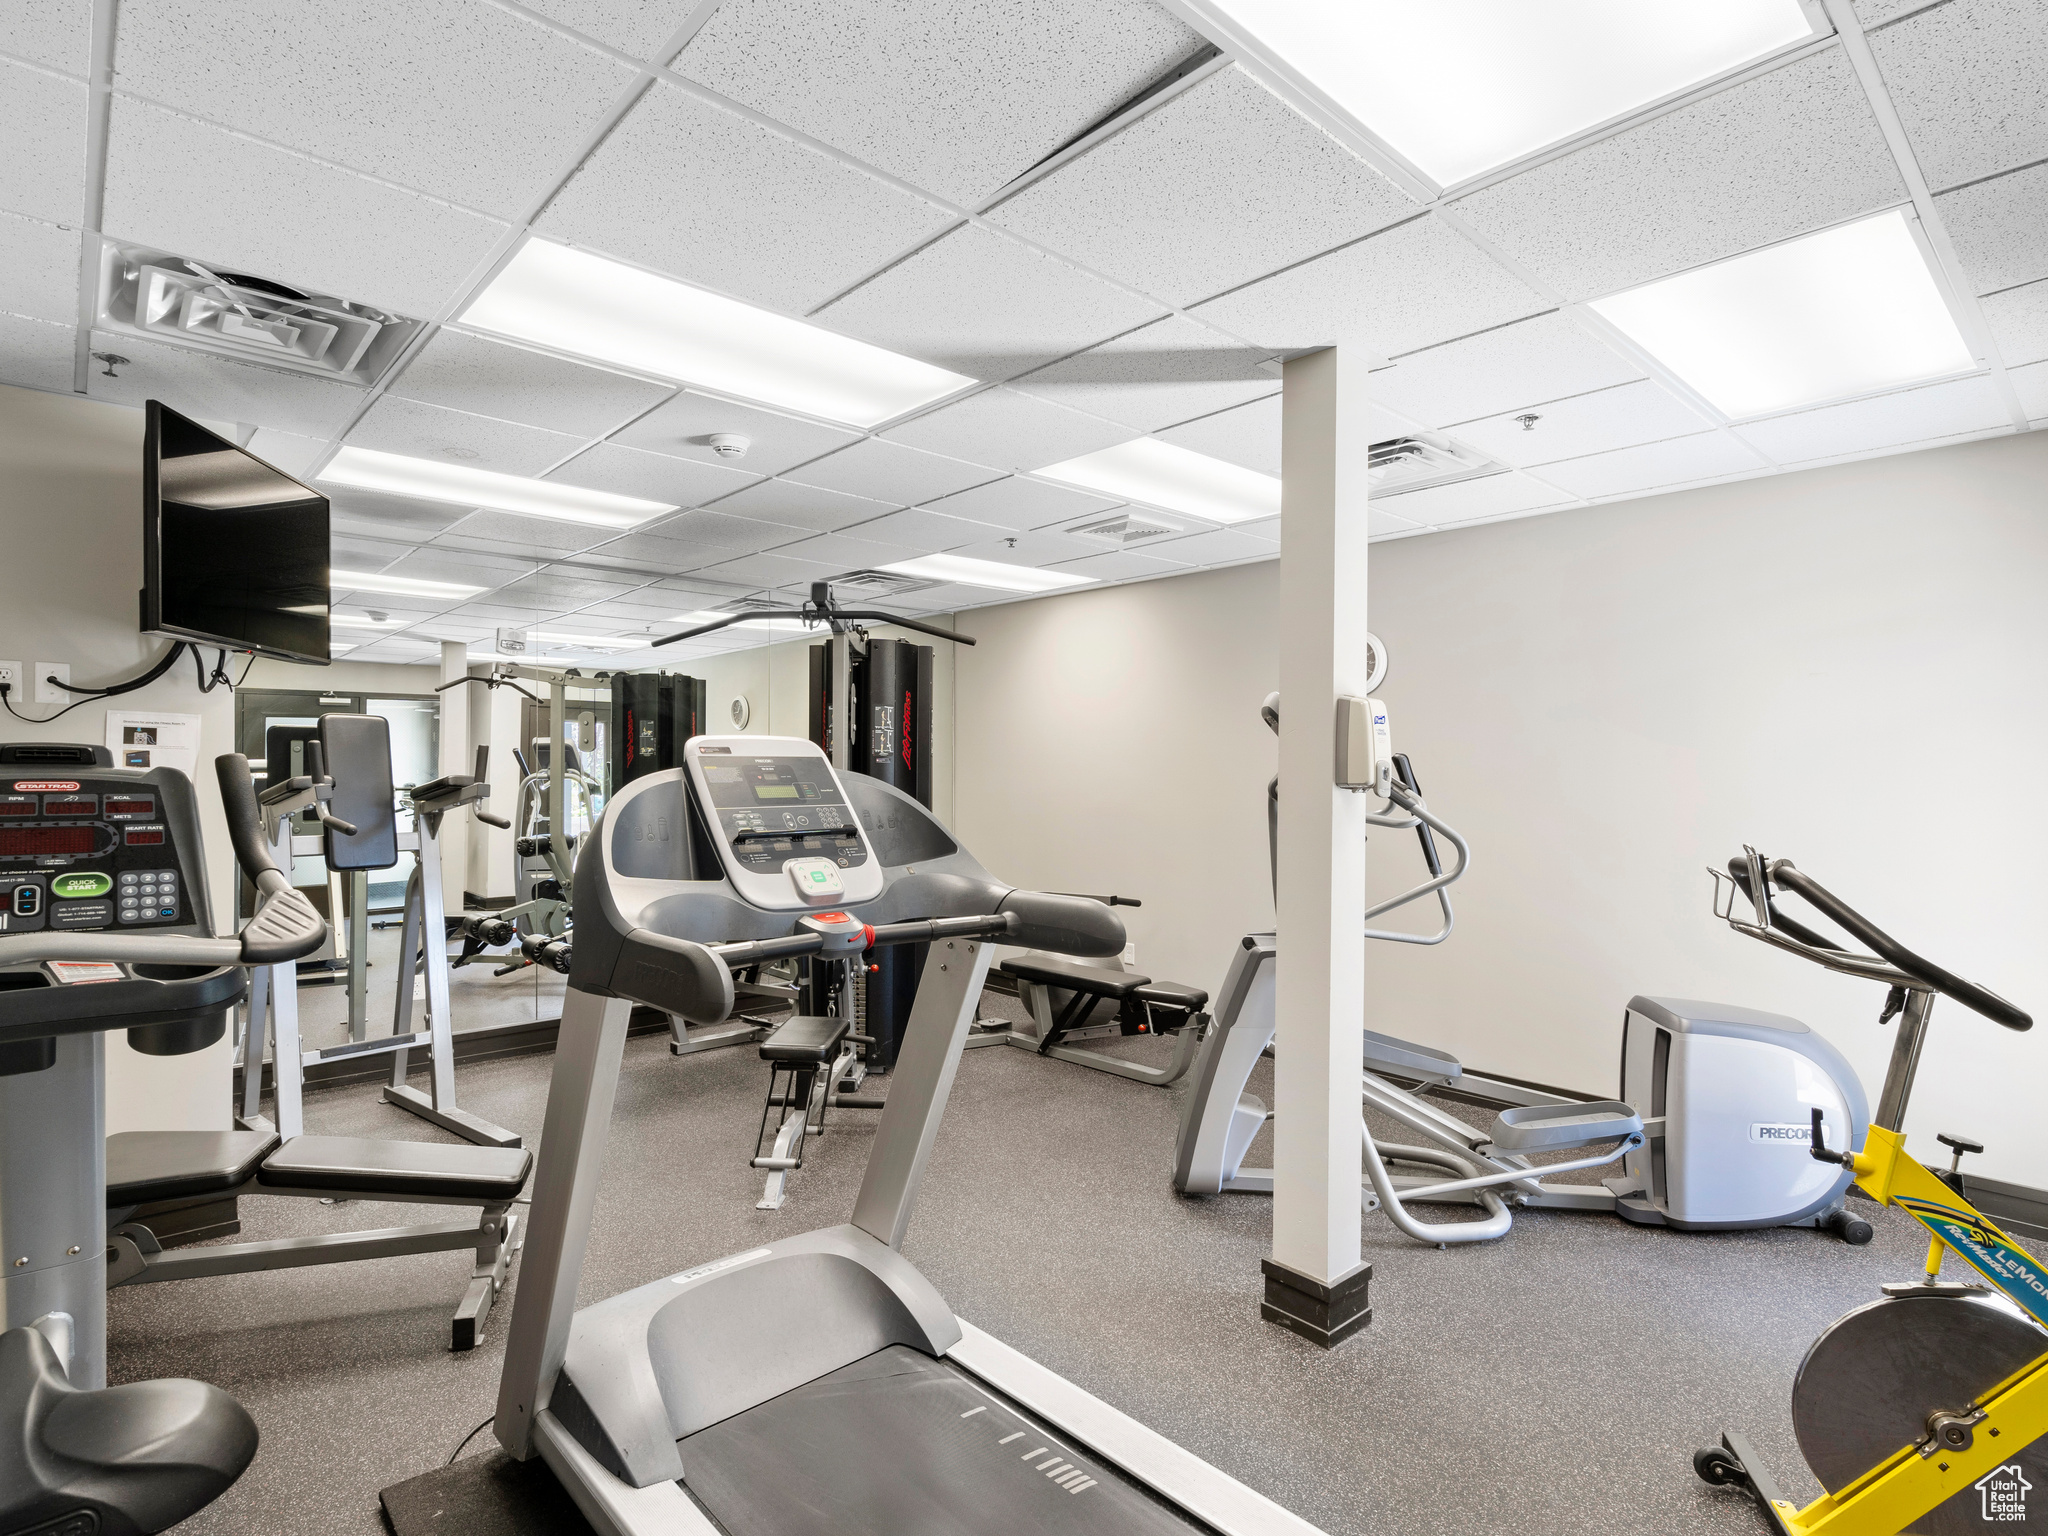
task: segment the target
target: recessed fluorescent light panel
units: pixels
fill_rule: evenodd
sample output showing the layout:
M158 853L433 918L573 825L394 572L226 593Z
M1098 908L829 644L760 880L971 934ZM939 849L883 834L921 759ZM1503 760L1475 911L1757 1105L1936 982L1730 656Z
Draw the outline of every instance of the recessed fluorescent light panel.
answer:
M969 378L834 332L575 249L531 238L461 315L462 324L563 352L865 429L974 383Z
M678 504L664 503L469 467L345 445L317 478L323 482L471 507L485 508L616 529L633 528L656 516L678 510Z
M1898 385L1971 370L1978 363L1956 326L1902 209L1767 248L1603 299L1590 305L1729 416L1740 418L1869 393Z
M1093 583L1096 579L1071 573L948 554L935 554L881 566L880 570L937 581L1019 592L1044 592Z
M1089 490L1119 501L1133 501L1224 523L1274 516L1280 512L1280 480L1155 438L1140 438L1037 470L1036 475Z
M1798 0L1714 0L1708 4L1647 4L1640 0L1348 0L1216 0L1217 5L1343 109L1442 186L1450 186L1815 36L1813 23Z
M403 576L331 570L330 575L330 591L372 591L442 598L463 598L483 590L479 587Z

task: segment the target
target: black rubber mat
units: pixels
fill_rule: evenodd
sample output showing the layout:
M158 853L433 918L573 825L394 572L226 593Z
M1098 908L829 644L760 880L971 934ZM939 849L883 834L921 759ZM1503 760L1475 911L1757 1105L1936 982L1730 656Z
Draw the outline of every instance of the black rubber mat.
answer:
M688 1487L733 1536L951 1536L974 1530L1022 1536L1176 1536L1205 1530L1082 1450L1068 1437L1051 1433L958 1368L896 1345L690 1436L680 1443Z
M520 1464L494 1448L490 1453L474 1455L383 1489L379 1496L386 1524L393 1536L592 1536L591 1528L539 1458Z

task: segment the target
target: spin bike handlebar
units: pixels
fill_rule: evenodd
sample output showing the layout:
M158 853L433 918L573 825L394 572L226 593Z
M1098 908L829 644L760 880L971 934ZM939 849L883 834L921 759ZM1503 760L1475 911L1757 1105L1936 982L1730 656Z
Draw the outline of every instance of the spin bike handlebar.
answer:
M1900 986L1940 993L2010 1030L2031 1030L2032 1016L1983 987L1963 979L1906 948L1787 859L1764 860L1751 850L1728 861L1730 879L1754 903L1758 921L1746 924L1729 913L1718 914L1740 931L1835 969ZM1769 896L1772 885L1796 894L1873 952L1871 956L1856 955L1800 923L1779 914Z

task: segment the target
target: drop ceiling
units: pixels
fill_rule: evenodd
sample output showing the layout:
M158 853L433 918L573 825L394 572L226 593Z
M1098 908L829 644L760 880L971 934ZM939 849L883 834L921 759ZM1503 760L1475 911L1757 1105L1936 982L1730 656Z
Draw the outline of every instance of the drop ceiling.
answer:
M1404 537L2048 424L2048 9L2035 0L1805 0L1812 38L1446 190L1236 26L1218 0L1049 0L1003 8L940 0L842 7L773 0L53 0L0 9L0 382L134 406L151 397L221 426L291 473L314 477L345 444L546 479L679 507L631 531L334 487L336 568L445 585L437 595L337 591L337 610L396 622L350 630L353 660L424 661L447 639L485 655L499 626L607 637L613 664L662 664L786 637L751 628L652 653L680 614L763 598L791 601L810 580L942 552L1120 583L1275 557L1278 520L1222 525L1177 512L1122 548L1075 531L1119 506L1035 472L1143 436L1270 476L1278 472L1277 357L1345 338L1373 355L1374 438L1436 431L1504 469L1373 501L1373 537ZM1967 375L1759 418L1732 420L1599 317L1594 300L1891 209L1906 210L1973 358ZM457 317L528 239L566 244L968 375L974 386L865 431L478 334ZM97 284L103 242L154 249L419 321L418 338L370 386L258 366L107 329ZM1016 595L949 582L891 600L910 613L947 612ZM748 439L742 458L717 451L717 434Z

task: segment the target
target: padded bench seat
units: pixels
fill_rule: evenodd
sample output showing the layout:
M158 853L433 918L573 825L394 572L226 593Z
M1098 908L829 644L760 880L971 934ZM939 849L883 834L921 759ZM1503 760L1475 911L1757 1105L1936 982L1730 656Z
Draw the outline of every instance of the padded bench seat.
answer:
M265 1158L281 1145L275 1132L243 1131L120 1132L106 1137L106 1203L111 1209L232 1192L248 1182Z
M788 1019L774 1029L758 1047L761 1059L774 1063L823 1066L835 1059L851 1026L850 1021L835 1017L799 1015Z
M1134 989L1131 995L1143 1003L1195 1013L1205 1008L1210 995L1202 989L1171 982L1149 982Z
M292 1139L264 1161L257 1175L260 1188L335 1191L375 1198L379 1194L467 1204L495 1204L513 1201L524 1187L534 1156L529 1149L305 1135Z
M1048 955L1033 953L1003 961L1000 966L1002 973L1027 981L1120 1001L1142 987L1153 985L1151 978L1139 973L1082 964Z

